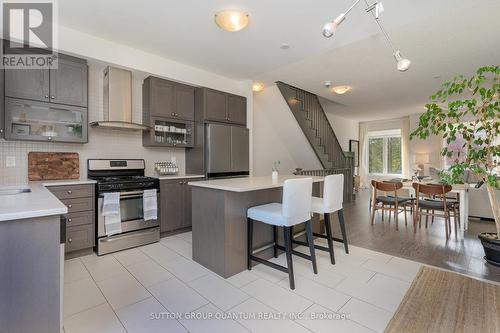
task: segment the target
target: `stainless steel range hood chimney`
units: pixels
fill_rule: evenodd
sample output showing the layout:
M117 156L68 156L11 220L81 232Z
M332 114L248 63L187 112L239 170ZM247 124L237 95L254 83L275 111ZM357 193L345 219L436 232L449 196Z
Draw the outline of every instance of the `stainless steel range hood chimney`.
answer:
M133 123L132 120L132 73L126 70L108 66L104 71L104 92L103 96L104 104L103 106L104 120L90 123L91 127L97 127L130 130L146 130L150 127L141 124Z

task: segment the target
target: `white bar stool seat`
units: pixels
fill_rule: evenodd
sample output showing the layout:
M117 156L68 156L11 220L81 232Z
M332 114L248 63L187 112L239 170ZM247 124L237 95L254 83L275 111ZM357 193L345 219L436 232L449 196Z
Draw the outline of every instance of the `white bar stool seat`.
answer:
M289 274L290 289L295 289L293 272L292 253L312 261L313 269L314 273L317 274L317 268L314 248L312 227L311 220L311 212L312 178L300 178L285 180L283 187L283 192L282 203L271 203L258 206L252 207L247 210L247 238L248 271L252 269L252 260L261 263ZM277 257L278 249L285 251L287 259L287 267L282 266L255 256L253 252L253 220L273 226L274 242L273 246L274 250L274 256ZM309 246L310 256L292 249L292 226L306 223L307 245ZM278 245L277 227L283 227L285 247Z

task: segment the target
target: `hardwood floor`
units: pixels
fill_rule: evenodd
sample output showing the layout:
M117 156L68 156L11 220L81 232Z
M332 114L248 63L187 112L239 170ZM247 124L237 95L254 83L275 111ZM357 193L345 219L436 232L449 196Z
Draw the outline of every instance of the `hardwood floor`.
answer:
M482 232L495 232L495 225L493 221L469 220L469 227L468 231L459 230L456 237L453 228L449 241L445 240L444 221L437 217L433 225L429 222L429 227L425 229L424 222L414 235L410 213L407 226L405 226L403 214L399 218L399 230L396 230L394 218L388 223L387 215L382 223L380 212L375 217L375 225L370 226L369 195L369 190L360 190L355 201L343 204L349 244L392 255L409 259L477 277L500 282L500 268L486 263L483 258L484 252L477 235ZM337 216L332 216L332 225L335 237L340 237L340 231ZM454 224L452 219L452 229Z

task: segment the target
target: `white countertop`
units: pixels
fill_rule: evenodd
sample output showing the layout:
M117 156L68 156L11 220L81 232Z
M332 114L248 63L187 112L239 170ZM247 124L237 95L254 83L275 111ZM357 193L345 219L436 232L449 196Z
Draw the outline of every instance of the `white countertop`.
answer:
M40 182L33 182L28 185L32 192L9 195L0 195L0 221L6 221L30 218L42 217L56 215L67 214L67 207L59 200ZM26 187L26 185L22 186L9 186L12 187Z
M0 221L5 221L48 216L67 214L67 207L48 190L47 187L70 185L74 185L95 184L96 180L82 179L33 181L25 185L0 187L1 188L12 188L29 187L32 192L9 195L0 195Z
M176 175L172 175L158 176L154 176L161 180L170 180L181 179L200 178L204 178L205 176L206 175L194 174L180 174Z
M235 192L243 192L267 189L282 187L285 180L289 179L306 178L313 178L313 182L323 182L324 177L303 176L289 175L285 175L279 176L276 182L272 181L271 175L267 176L259 176L251 177L231 178L189 182L188 184L195 187L200 187Z

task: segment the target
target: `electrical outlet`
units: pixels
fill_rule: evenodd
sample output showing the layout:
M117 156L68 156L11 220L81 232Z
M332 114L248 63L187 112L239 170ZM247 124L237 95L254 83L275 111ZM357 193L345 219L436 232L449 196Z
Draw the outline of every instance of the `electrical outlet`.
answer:
M7 156L6 159L6 167L9 168L14 168L16 165L16 161L15 156Z

